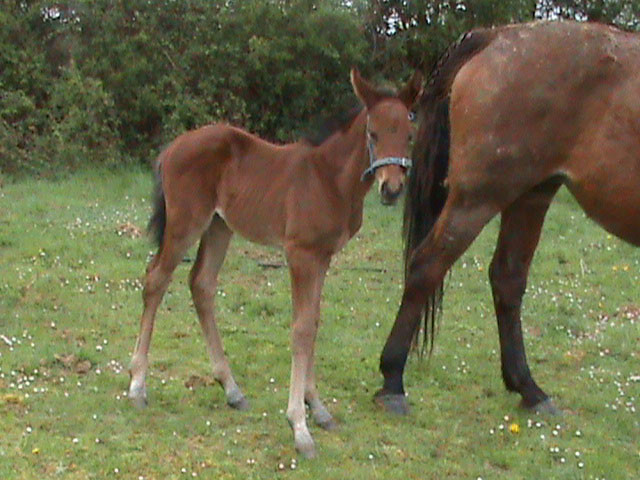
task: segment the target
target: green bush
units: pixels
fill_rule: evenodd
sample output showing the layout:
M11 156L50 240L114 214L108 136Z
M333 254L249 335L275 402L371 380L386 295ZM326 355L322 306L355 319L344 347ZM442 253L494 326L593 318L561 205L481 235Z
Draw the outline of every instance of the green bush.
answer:
M50 162L53 167L67 167L74 168L87 162L102 165L114 165L122 161L122 145L118 134L119 120L110 94L104 90L101 81L81 74L74 66L67 68L62 76L53 86L49 103L49 129L45 135L42 149L50 151Z
M36 161L32 161L32 155L36 139L40 133L39 125L45 125L46 121L38 110L32 98L22 90L7 91L3 90L0 96L0 172L14 173L22 171L38 172L43 165L38 165Z
M119 119L110 95L103 89L100 81L80 74L77 69L72 67L65 70L61 77L52 84L46 108L37 108L31 97L20 90L4 92L0 97L0 170L12 174L20 172L31 173L51 173L63 171L87 164L115 165L124 161L122 146L118 132Z
M178 134L211 122L223 121L238 125L271 141L291 141L308 128L312 120L350 107L355 102L349 81L349 67L358 65L366 76L397 82L418 68L426 72L451 41L468 28L526 20L558 11L563 17L601 19L631 30L639 28L640 2L623 0L600 2L512 0L484 0L455 2L340 0L141 0L69 0L61 3L46 0L0 1L0 172L49 174L92 164L113 165L133 161L144 163Z

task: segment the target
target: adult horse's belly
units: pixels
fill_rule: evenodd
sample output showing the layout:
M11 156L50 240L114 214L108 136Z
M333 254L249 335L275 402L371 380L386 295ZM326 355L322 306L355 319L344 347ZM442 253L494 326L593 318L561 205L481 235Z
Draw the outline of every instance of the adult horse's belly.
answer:
M606 172L599 171L602 175L592 175L581 173L569 179L567 186L587 214L609 232L630 243L640 246L640 175L634 174L625 175L624 171L614 172Z
M605 229L624 240L636 245L640 245L640 80L634 79L619 87L593 118L581 134L566 162L564 173L567 177L567 186L589 216L602 225Z

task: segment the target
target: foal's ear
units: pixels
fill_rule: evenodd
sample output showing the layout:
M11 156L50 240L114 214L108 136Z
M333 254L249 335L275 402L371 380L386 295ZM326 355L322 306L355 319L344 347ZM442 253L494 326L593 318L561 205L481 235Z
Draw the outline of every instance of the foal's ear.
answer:
M422 75L420 71L416 70L406 85L402 88L398 94L398 98L402 101L407 108L410 108L414 103L422 91Z
M362 78L357 68L352 68L350 75L354 92L364 105L369 108L376 104L382 97L371 84Z

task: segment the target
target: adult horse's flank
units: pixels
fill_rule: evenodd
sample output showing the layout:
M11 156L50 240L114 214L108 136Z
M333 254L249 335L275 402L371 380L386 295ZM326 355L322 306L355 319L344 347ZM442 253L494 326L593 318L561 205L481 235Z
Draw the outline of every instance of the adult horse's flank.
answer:
M200 238L198 255L190 274L191 292L208 348L215 378L223 386L229 406L240 409L247 408L248 404L233 377L217 330L213 307L218 275L233 232L254 242L283 247L290 270L293 308L291 380L287 416L293 429L296 449L309 458L316 452L305 418L305 402L309 405L316 424L328 429L335 425L331 415L321 402L316 389L314 367L314 346L319 318L321 291L330 260L361 227L364 197L377 178L383 203L393 203L401 192L410 162L407 158L412 127L408 119L409 111L421 88L421 77L417 73L397 95L379 92L364 80L355 69L351 71L353 90L364 105L341 126L316 145L307 141L281 146L273 145L237 128L222 124L211 125L179 136L157 159L158 187L154 213L149 225L157 231L160 248L147 269L143 295L144 305L139 334L130 367L131 378L129 397L138 405L146 404L145 378L148 365L147 356L156 312L174 270L189 247Z
M551 412L557 411L547 394L534 382L527 364L521 328L520 311L529 268L549 205L561 184L566 186L589 216L614 235L640 246L640 36L602 25L565 22L543 22L470 32L453 45L437 66L420 100L418 135L413 153L414 169L409 180L405 209L406 277L401 306L381 356L380 366L385 382L375 399L389 410L403 414L407 409L403 386L403 373L410 344L419 330L422 315L433 339L433 316L439 305L444 275L494 215L501 213L500 238L489 271L500 338L502 374L506 389L520 393L524 407Z

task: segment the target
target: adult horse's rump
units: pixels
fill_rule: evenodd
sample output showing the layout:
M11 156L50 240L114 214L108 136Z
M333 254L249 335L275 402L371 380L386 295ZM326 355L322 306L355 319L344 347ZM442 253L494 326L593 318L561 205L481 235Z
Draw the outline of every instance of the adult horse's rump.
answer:
M565 184L588 215L610 232L635 245L640 245L640 36L602 25L567 22L539 22L471 32L463 36L438 63L422 96L419 109L419 131L413 153L414 169L409 181L405 207L406 275L402 303L381 356L380 368L384 376L384 386L376 395L376 400L392 412L407 412L402 378L408 352L423 317L433 340L433 319L440 302L443 277L491 218L501 213L501 224L497 247L489 271L500 337L502 376L507 389L519 392L525 407L550 411L556 410L546 393L533 381L526 359L521 330L520 309L528 272L547 210L559 187Z

